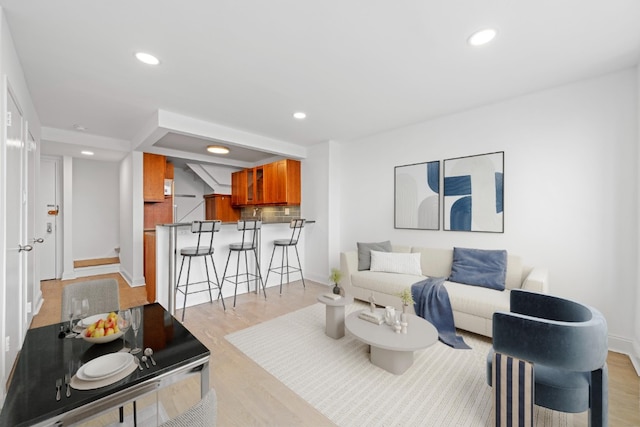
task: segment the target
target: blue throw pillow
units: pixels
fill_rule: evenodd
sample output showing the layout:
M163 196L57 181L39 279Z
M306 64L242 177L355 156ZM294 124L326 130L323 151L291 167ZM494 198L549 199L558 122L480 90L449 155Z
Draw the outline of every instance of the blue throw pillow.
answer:
M461 248L454 247L452 269L449 281L470 285L485 287L503 291L505 287L507 260L507 252L504 250L488 250Z

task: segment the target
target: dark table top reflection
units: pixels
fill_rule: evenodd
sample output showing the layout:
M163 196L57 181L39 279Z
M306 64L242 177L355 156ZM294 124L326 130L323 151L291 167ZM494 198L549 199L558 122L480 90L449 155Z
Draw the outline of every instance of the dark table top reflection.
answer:
M205 368L208 376L208 364L209 350L158 303L139 307L143 312L141 326L136 340L140 348L151 348L157 365L135 371L125 378L113 384L93 390L77 390L72 388L70 397L66 397L64 379L66 373L74 375L80 366L102 355L119 351L123 348L123 339L119 338L109 343L101 344L92 344L80 338L60 338L59 333L65 322L28 330L15 369L0 417L0 426L26 426L60 419L61 415L84 407L102 399L113 399L113 396L161 378L165 378L185 367L194 365L194 370ZM61 399L56 401L56 379L63 379ZM126 333L127 347L133 347L134 334L132 328ZM141 352L135 356L142 357Z

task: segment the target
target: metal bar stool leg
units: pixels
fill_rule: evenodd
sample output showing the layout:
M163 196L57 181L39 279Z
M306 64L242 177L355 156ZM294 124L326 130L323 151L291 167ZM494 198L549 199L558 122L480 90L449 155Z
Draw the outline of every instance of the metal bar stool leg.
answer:
M226 312L226 308L225 304L224 299L222 296L222 282L220 282L219 278L215 264L213 260L213 256L211 254L210 256L214 271L215 279L216 277L216 282L218 289L218 295L217 299L221 299L222 301L223 308Z
M268 270L267 273L266 280L265 278L265 283L268 283L268 279L272 266L272 264L276 248L275 244L273 248L271 257Z
M281 261L280 280L280 295L282 292L283 281L284 269L284 260L285 250L285 246L282 246L281 257Z
M297 243L294 247L296 254L296 255L298 262L299 268L299 272L300 272L303 285L304 288L306 288L306 286L304 280L301 264L298 251L297 248Z
M184 319L186 308L186 303L188 291L190 273L191 261L191 257L189 257L188 267L187 274L187 278L185 286L184 298L183 307L182 317L182 321L184 321Z
M213 302L212 298L211 287L211 282L208 268L206 255L205 257L204 255L204 261L206 274L207 280L208 291L210 296L210 300L211 304Z

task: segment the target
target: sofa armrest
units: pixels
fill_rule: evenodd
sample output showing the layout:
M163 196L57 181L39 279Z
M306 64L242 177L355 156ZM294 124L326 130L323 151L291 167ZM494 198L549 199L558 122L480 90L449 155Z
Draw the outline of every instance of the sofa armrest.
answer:
M522 283L521 289L542 293L547 294L549 293L548 274L548 269L539 267L533 267Z
M351 274L358 271L358 256L356 251L350 251L346 252L342 252L340 255L340 269L342 274L342 278L339 284L346 290L351 288Z

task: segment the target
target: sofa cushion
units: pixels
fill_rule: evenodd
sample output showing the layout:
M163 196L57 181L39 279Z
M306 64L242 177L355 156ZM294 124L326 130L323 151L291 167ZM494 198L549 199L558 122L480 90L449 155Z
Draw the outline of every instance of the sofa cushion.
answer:
M396 295L406 289L410 289L411 285L424 279L426 277L405 274L364 271L360 271L352 274L351 279L352 286L389 295ZM399 297L397 302L400 303Z
M509 311L510 305L510 290L501 291L475 286L469 286L465 284L445 281L444 285L448 292L452 308L454 311L466 313L487 319L492 319L494 311Z
M366 270L370 270L370 259L371 261L370 251L373 250L384 252L391 252L392 248L390 241L383 241L385 242L369 243L357 242L358 254L358 271Z
M421 276L420 259L420 253L405 253L383 252L371 250L371 260L370 271L406 274Z
M453 260L449 281L500 290L504 290L505 286L507 262L507 252L504 250L489 250L462 248L455 247L453 253Z
M421 254L421 268L423 276L436 277L449 277L451 271L451 267L453 256L453 250L451 249L432 248L420 247L412 247L411 252Z

